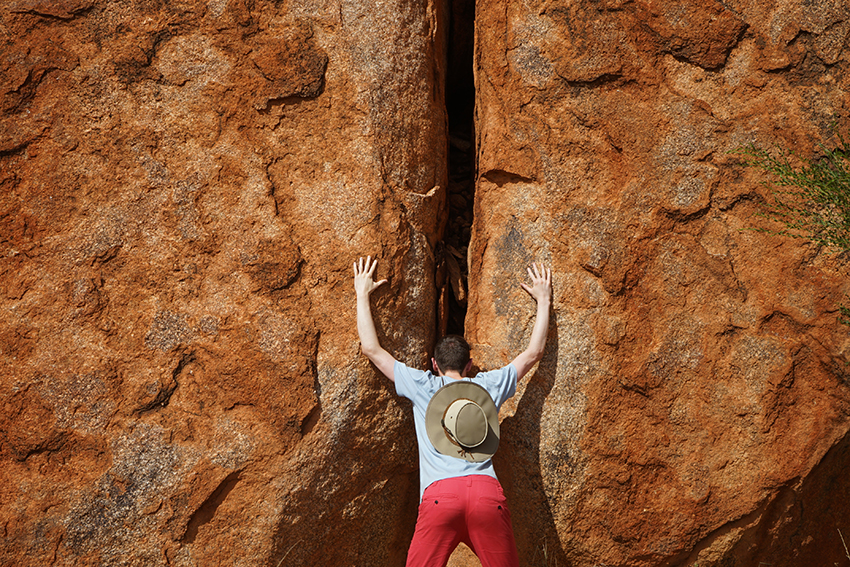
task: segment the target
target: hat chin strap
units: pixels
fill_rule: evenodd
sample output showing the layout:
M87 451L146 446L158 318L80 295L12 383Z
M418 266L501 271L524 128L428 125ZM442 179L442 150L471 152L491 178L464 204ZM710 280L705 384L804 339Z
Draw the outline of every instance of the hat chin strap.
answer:
M469 451L475 447L467 447L461 444L454 435L445 424L445 420L441 419L441 423L444 431L449 441L455 445L460 448L457 452L461 457L466 457Z

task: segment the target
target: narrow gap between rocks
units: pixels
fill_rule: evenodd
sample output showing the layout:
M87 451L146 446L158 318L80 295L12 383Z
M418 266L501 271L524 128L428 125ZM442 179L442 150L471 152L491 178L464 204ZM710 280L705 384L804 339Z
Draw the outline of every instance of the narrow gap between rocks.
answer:
M474 116L475 96L473 67L475 0L450 0L450 16L446 72L445 102L447 115L449 144L448 153L447 221L442 245L438 250L437 280L441 287L440 292L438 320L438 336L449 334L463 335L467 304L468 250L472 227L475 184Z

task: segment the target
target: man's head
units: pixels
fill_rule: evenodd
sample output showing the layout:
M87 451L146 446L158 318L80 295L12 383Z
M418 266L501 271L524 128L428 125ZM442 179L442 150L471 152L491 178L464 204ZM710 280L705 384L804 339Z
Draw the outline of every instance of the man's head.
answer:
M451 371L456 371L462 374L466 371L470 361L470 348L468 343L463 337L456 335L448 335L439 340L435 348L434 357L437 366L436 370L442 374Z

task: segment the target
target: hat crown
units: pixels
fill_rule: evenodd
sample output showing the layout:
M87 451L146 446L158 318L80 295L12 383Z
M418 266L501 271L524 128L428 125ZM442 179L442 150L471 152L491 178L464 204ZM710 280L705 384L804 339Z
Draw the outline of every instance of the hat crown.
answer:
M486 439L488 432L488 422L485 412L478 404L471 400L462 398L454 401L447 407L443 421L449 436L461 446L467 448L473 448L482 444Z

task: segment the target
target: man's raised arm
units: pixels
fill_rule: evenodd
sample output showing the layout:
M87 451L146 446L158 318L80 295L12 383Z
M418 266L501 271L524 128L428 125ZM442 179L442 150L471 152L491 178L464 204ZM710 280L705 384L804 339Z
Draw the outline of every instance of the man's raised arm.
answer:
M552 290L551 281L551 271L541 264L539 268L535 262L528 270L532 285L521 283L522 288L534 298L537 304L536 317L528 347L512 361L517 371L517 378L520 379L542 358L547 337L549 322Z
M354 284L357 300L357 328L362 351L379 370L390 380L394 382L394 369L395 359L385 350L380 346L371 312L370 295L379 286L386 283L385 279L377 282L373 282L373 274L377 264L377 258L373 262L370 255L365 260L361 257L358 263L354 263Z

